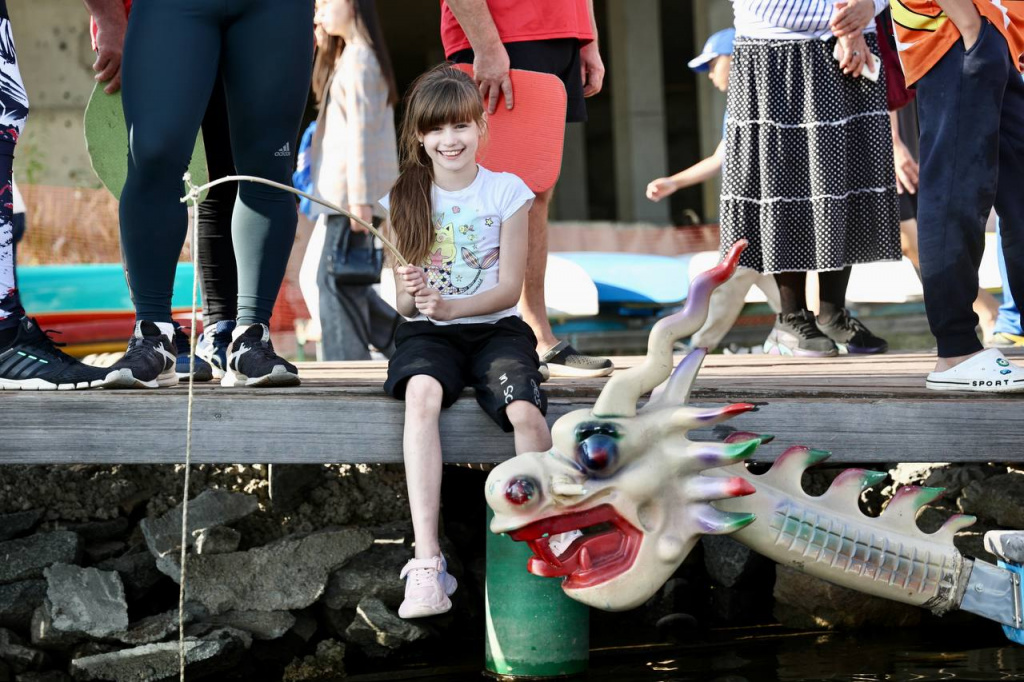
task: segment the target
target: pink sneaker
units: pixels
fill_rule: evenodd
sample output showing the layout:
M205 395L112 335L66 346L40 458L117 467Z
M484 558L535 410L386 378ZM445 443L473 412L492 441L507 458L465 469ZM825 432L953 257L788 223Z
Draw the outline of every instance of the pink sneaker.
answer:
M405 598L398 611L400 617L406 619L425 617L441 614L450 610L452 605L449 596L454 593L457 587L457 580L447 572L447 564L442 555L426 559L412 559L403 568L400 574L400 578L406 579Z

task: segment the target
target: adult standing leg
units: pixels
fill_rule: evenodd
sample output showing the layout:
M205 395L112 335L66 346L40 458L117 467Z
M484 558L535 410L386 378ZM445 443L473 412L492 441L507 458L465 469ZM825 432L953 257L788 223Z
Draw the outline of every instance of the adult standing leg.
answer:
M313 0L300 0L285 7L276 0L232 0L225 30L222 67L236 169L240 174L256 176L290 185L298 130L310 87L313 53ZM269 335L269 320L284 276L296 229L297 213L294 197L288 192L257 183L244 182L240 184L231 223L238 273L238 312L224 385L297 385L299 381L295 367L275 354Z
M1000 248L998 255L1003 285L1003 304L1000 308L994 332L1002 332L1002 337L1016 346L1024 346L1022 335L1020 312L1016 302L1024 289L1024 198L1020 191L1020 179L1024 170L1024 83L1019 75L1011 68L1006 92L1004 96L1002 116L1000 125L999 175L995 206L998 217L997 232Z
M238 274L231 231L233 210L238 190L237 182L219 185L210 189L205 200L199 204L198 233L197 237L203 289L204 329L197 345L197 354L212 366L214 377L223 378L227 365L227 351L237 315ZM226 99L222 77L218 74L202 124L204 145L210 179L218 179L236 174L231 144Z
M1001 242L997 241L997 257L1001 280L1003 284L1002 301L999 308L991 339L987 345L991 347L1024 347L1024 335L1022 331L1020 313L1009 284L1005 259ZM1002 228L1002 220L997 218L997 226L996 231L997 239L1001 241Z
M179 201L184 192L182 180L212 91L221 49L221 6L202 0L148 0L133 6L125 39L122 72L123 103L129 138L128 172L120 203L121 240L128 280L136 310L136 326L125 356L111 368L110 388L154 388L176 384L171 301L176 266L187 232L187 206Z
M1013 182L1013 173L1021 171L1024 146L1014 125L1020 125L1023 99L1020 77L1010 63L1006 41L997 29L983 19L981 31L969 51L960 40L917 82L921 131L921 187L919 203L919 245L926 310L939 353L934 372L929 374L925 385L934 390L1024 391L1024 369L1011 365L996 348L984 352L976 333L977 316L971 307L978 285L978 272L984 248L984 225L994 204L1003 219L1003 243L1009 286L1020 290L1024 283L1024 240L1021 236L1024 202Z
M0 127L0 390L27 390L80 389L102 385L107 370L87 366L60 351L43 331L26 315L19 296L15 276L13 193L12 169L15 147L28 116L29 102L20 74L15 46L5 0L0 0L0 111L3 123Z

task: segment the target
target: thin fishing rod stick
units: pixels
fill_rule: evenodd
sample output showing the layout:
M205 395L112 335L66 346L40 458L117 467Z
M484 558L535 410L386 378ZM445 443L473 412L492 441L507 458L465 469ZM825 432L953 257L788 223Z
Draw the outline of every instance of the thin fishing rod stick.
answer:
M193 200L197 205L202 192L215 186L229 182L240 181L256 182L286 191L322 205L341 214L365 228L383 243L394 256L399 265L404 266L409 264L394 245L380 233L378 229L344 209L336 205L290 186L254 176L227 176L197 187L192 184L190 173L186 172L183 179L188 189L186 196L181 199L182 204Z

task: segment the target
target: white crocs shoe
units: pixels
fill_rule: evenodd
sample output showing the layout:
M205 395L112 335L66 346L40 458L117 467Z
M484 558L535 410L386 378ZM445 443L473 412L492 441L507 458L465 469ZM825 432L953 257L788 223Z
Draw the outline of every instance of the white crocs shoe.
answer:
M442 614L450 610L452 606L449 596L455 592L457 587L457 580L447 572L447 565L443 555L424 559L412 559L403 568L400 574L400 578L406 579L405 598L398 611L399 616L404 619L427 617Z
M926 384L927 389L945 391L965 391L998 393L1007 392L1024 392L1024 368L1010 363L997 348L991 348L976 354L953 368L940 372L933 372L927 375Z

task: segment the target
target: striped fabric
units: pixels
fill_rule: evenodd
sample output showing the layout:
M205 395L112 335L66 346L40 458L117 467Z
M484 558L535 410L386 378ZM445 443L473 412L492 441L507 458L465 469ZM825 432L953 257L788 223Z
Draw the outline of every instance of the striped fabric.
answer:
M735 19L735 26L738 36L772 39L800 39L819 38L826 39L832 36L829 23L835 13L834 0L733 0ZM873 0L876 15L888 5L888 0ZM864 30L865 34L874 32L875 27L872 21Z

